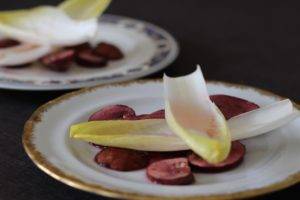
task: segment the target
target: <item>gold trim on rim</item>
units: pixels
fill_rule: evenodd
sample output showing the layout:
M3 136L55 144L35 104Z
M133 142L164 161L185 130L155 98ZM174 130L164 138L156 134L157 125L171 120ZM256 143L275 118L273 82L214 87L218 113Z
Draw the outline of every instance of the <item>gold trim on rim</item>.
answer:
M78 95L85 94L100 88L110 86L118 87L122 86L124 87L134 83L161 82L161 79L147 79L149 80L128 81L128 82L106 85L102 85L84 89L66 94L51 101L38 108L32 115L25 125L22 140L25 151L34 163L43 171L52 177L72 187L96 194L114 198L141 200L159 200L163 199L168 200L194 200L198 199L205 200L221 200L247 198L264 194L286 188L299 182L300 182L300 171L288 177L284 180L267 186L262 188L243 191L229 194L225 194L205 196L201 195L184 197L165 197L146 195L135 193L130 193L109 189L99 185L86 183L72 175L66 173L56 167L49 162L47 160L35 147L33 141L35 125L42 120L42 114L53 106ZM253 87L236 84L217 81L207 81L211 83L226 85L226 86L244 89L253 89L261 94L279 99L283 99L284 97L275 94L271 92ZM300 105L293 102L296 108L300 109Z

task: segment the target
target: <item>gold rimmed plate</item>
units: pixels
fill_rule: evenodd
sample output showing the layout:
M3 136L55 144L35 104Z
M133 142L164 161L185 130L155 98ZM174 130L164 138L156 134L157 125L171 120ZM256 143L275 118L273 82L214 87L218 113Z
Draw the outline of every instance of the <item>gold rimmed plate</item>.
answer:
M192 185L182 186L170 186L153 184L145 177L145 170L139 170L131 172L121 172L110 170L99 166L92 160L97 152L96 148L84 142L70 139L68 135L70 124L86 121L91 113L103 106L113 104L125 104L135 109L138 114L151 112L163 108L163 86L160 80L149 80L147 81L137 81L89 88L67 94L44 105L35 112L27 122L24 129L23 144L28 155L39 168L54 178L66 184L79 189L105 196L128 199L229 199L244 198L263 194L287 187L300 181L300 133L300 122L299 118L285 126L263 135L241 141L246 145L247 151L244 162L236 169L222 173L212 174L195 173L196 182ZM247 99L263 106L281 99L281 97L271 93L251 87L221 82L208 82L208 89L211 94L227 94Z

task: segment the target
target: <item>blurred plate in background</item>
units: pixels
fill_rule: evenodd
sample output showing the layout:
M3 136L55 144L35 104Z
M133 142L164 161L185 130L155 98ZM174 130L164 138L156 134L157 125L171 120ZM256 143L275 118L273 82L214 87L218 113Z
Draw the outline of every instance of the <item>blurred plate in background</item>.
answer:
M123 59L111 62L106 67L100 68L91 68L81 67L74 64L69 71L61 73L51 71L43 66L39 63L35 63L28 67L16 69L8 68L0 68L0 88L24 90L55 90L72 89L90 86L115 82L119 82L134 79L148 75L158 71L168 66L178 56L178 46L176 40L166 31L152 24L138 20L120 16L110 15L103 15L100 20L99 31L95 39L100 42L103 41L116 45L122 50L125 55Z

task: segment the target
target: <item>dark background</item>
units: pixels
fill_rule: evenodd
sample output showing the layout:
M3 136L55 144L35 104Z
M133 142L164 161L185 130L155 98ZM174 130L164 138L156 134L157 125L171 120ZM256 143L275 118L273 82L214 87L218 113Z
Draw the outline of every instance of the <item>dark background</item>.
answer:
M207 79L213 79L245 84L267 89L295 100L300 101L299 79L300 71L300 4L295 1L227 1L173 0L115 0L106 13L129 16L154 23L168 30L178 39L181 49L178 59L164 71L172 75L182 75L192 71L197 63L202 64L204 73ZM106 199L71 188L51 178L36 168L26 155L22 147L21 138L24 123L36 108L46 102L66 92L31 92L0 90L0 200L53 200L71 200L78 199L83 200ZM39 1L31 0L23 1L17 0L0 0L0 10L28 7L43 3L54 4L60 1L48 0ZM300 184L289 188L257 199L282 199L290 195L300 198ZM148 77L161 77L163 71Z

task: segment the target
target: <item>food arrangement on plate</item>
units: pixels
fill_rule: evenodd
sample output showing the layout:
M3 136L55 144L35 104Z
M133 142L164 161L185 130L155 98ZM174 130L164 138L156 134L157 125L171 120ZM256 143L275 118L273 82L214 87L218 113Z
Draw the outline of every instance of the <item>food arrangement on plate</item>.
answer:
M99 90L98 96L108 95L110 99L102 102L99 110L90 115L87 121L73 120L70 116L77 115L74 107L84 111L82 104L89 106L96 102L92 94L83 101L74 102L68 110L65 106L58 113L49 106L49 111L43 107L47 120L36 114L26 123L23 139L25 149L35 163L48 174L72 186L101 194L111 193L111 187L116 191L125 191L134 196L138 193L142 195L175 196L182 195L173 190L178 185L194 185L185 188L184 196L219 194L225 193L221 182L223 178L217 175L231 171L235 175L243 161L247 163L248 156L258 159L250 151L254 149L247 143L247 139L256 137L259 144L259 136L266 133L272 134L274 130L285 125L299 116L299 112L288 99L261 105L251 98L251 93L245 98L220 92L210 96L201 70L199 66L193 74L176 78L164 76L163 82L164 90L151 86L138 86L153 89L164 96L164 108L160 104L160 110L151 110L148 104L152 97L147 96L147 101L141 98L143 90L135 93L128 87L125 91L129 91L132 96L123 93L124 88ZM167 32L151 24L124 17L110 16L103 20L101 29L97 20L109 4L110 0L67 0L56 7L50 6L42 6L30 9L0 12L0 87L4 77L10 83L16 81L20 86L8 86L12 88L18 88L25 83L30 83L25 88L53 89L52 85L61 84L61 88L74 88L100 83L127 80L157 71L175 59L178 49L176 42ZM49 72L34 70L23 76L22 68L36 62L40 70L42 64ZM126 105L127 97L133 99L134 104L143 104L147 111L139 113L135 106ZM247 178L243 189L236 186L231 191L238 192L254 188ZM284 179L295 173L291 169L298 170L297 166L288 167L289 171L285 174ZM232 185L236 184L239 177L232 177L227 174ZM215 176L199 183L199 176ZM189 190L189 187L199 186L199 193ZM213 192L205 192L212 182L216 184L212 188ZM150 183L174 186L161 186L152 191L154 185ZM269 186L273 182L265 181L260 186ZM118 103L118 97L122 97L125 103ZM94 68L103 68L102 72L97 72ZM69 137L64 137L69 126ZM108 71L103 67L110 66ZM87 72L81 71L83 66ZM276 170L282 170L282 165ZM146 92L152 93L152 89ZM265 153L271 157L271 153ZM294 148L291 144L290 149Z
M247 146L242 144L242 140L269 132L293 120L299 116L299 112L288 99L276 102L266 106L260 107L249 99L245 100L240 98L221 94L209 96L207 90L205 81L199 66L193 74L176 78L164 76L164 89L165 109L146 114L137 115L133 109L125 105L109 105L92 114L87 122L72 125L70 129L70 137L88 142L101 150L95 155L95 162L100 165L113 170L122 171L131 171L146 168L146 175L150 181L161 184L172 185L184 185L193 183L194 179L193 172L220 172L233 169L239 165L247 154Z
M74 61L80 66L87 67L102 67L106 66L108 61L121 59L125 56L120 49L114 45L104 42L98 43L94 40L98 30L98 24L97 19L109 4L110 0L85 1L79 0L66 0L57 7L47 6L42 6L25 10L7 11L0 12L0 32L3 36L0 40L0 67L18 68L28 66L33 62L38 61L44 66L53 71L62 72L68 71Z

